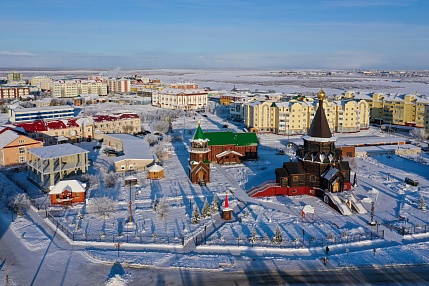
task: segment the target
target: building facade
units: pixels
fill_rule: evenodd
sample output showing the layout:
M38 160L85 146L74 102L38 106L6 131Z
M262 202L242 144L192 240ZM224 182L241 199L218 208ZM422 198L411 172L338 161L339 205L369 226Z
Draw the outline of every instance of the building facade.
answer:
M44 190L48 190L57 183L65 178L75 179L79 176L87 172L89 164L88 163L88 151L71 144L60 144L51 146L29 149L27 166L28 170L28 178Z
M208 101L208 94L205 90L197 89L184 90L168 88L152 94L152 105L161 108L173 109L188 110L203 110L207 107Z
M53 106L30 108L17 108L9 109L9 121L12 123L45 119L55 119L67 117L74 117L74 107L66 105L68 106Z
M79 95L98 94L96 95L104 96L108 94L107 83L101 80L61 80L55 81L51 84L51 96L59 98L69 98L76 97Z
M141 131L141 120L139 116L135 113L115 113L111 115L106 115L102 114L93 116L92 119L94 123L94 139L101 139L102 137L98 138L96 130L102 133L122 133L131 134L136 133Z
M12 86L2 85L4 86L0 86L0 98L5 99L18 99L24 96L27 96L31 94L30 88L25 86Z
M37 141L26 136L18 134L10 130L6 130L0 134L0 166L10 166L20 164L27 164L27 150L34 148L42 147L42 142Z

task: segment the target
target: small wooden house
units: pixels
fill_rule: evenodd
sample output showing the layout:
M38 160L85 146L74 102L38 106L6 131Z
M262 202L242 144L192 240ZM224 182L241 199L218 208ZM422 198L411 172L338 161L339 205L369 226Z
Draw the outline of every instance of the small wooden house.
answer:
M156 179L160 179L164 178L164 168L156 164L148 168L148 178L152 180Z
M65 181L60 181L50 189L49 193L51 204L56 205L60 204L65 206L72 205L76 203L81 203L85 202L85 192L86 184L80 182L76 180L63 180Z

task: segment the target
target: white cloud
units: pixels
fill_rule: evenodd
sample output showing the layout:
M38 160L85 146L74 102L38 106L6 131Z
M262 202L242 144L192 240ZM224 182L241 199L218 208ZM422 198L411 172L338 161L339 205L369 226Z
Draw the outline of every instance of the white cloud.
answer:
M25 51L0 51L0 56L25 56L29 57L36 56L38 55L31 52Z

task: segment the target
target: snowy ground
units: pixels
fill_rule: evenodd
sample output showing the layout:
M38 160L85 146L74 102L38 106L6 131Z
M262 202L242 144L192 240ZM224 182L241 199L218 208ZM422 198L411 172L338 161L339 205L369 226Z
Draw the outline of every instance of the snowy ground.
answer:
M252 260L292 269L321 267L325 244L330 246L328 267L349 267L424 264L429 263L429 233L422 233L429 223L428 211L418 209L420 196L429 203L429 168L427 155L409 158L383 155L356 159L352 163L358 179L358 186L353 190L369 211L373 201L375 208L375 219L380 225L369 226L370 214L341 216L317 198L303 196L254 199L246 198L243 192L266 181L275 179L274 170L294 156L294 151L287 147L287 142L303 143L299 136L260 135L259 161L230 166L213 166L211 182L204 187L190 184L187 178L187 165L189 141L199 121L204 131L222 130L223 118L208 113L208 118L200 115L177 119L174 123L174 132L186 138L181 143L164 143L170 155L162 161L166 175L163 180L151 181L131 189L132 209L136 225L133 229L125 226L129 216L128 204L130 191L121 178L115 187L108 189L101 183L97 186L92 186L89 193L90 198L109 196L117 202L115 211L104 218L90 211L87 205L76 205L71 208L52 211L57 223L75 237L75 241L64 235L73 250L85 253L90 262L115 263L108 278L97 285L132 285L139 274L129 274L121 265L158 267L164 269L201 269L215 271L241 271ZM34 223L35 209L23 217L12 219L11 213L4 209L0 214L1 223L10 227L19 243L30 253L41 253L50 246L51 240L43 228L56 226L46 218L43 207L38 213L44 223ZM227 191L235 214L232 222L224 223L217 214L195 225L190 222L194 202L201 209L206 198L210 203L216 194L222 202ZM88 150L94 163L89 174L100 175L112 165L111 158L92 148L98 142L84 142L77 145ZM48 202L47 196L43 194L27 181L24 173L16 173L13 179L26 186L28 193L42 205ZM352 135L336 134L342 143L352 141L357 137L370 141L385 135L374 128ZM11 280L20 285L17 273L0 252L0 284L5 282L6 269L10 269ZM169 204L168 213L164 221L151 209L155 197L159 199L166 197ZM315 217L302 219L300 212L306 204L315 208ZM281 244L270 242L278 226L284 239ZM404 177L411 177L420 181L418 188L404 184ZM384 239L375 238L369 234L377 229L384 232ZM148 106L126 106L131 110L153 109ZM229 129L239 132L244 126L229 124ZM400 235L402 227L415 234ZM255 240L249 240L253 229L256 233ZM280 149L286 150L286 155L276 155ZM0 175L0 182L6 185L7 179ZM136 175L142 179L146 174L141 172ZM83 213L83 219L78 218L79 213Z

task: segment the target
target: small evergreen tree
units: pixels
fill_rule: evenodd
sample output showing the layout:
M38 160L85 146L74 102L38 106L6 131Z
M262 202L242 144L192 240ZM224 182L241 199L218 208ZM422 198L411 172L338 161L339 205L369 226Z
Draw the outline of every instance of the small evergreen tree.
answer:
M251 236L250 241L250 242L254 243L255 242L257 238L256 237L256 232L255 228L252 228Z
M211 212L214 213L218 211L219 211L219 203L217 195L215 195L211 204Z
M423 196L420 196L419 202L418 204L418 208L421 210L426 210L426 206Z
M279 244L282 242L283 238L282 239L282 234L280 229L278 225L275 232L275 236L273 238L273 242Z
M202 215L205 219L206 218L211 216L211 212L209 204L207 199L206 197L203 207L202 211Z
M194 204L193 211L191 220L192 224L197 224L199 223L201 218L201 214L195 202Z

